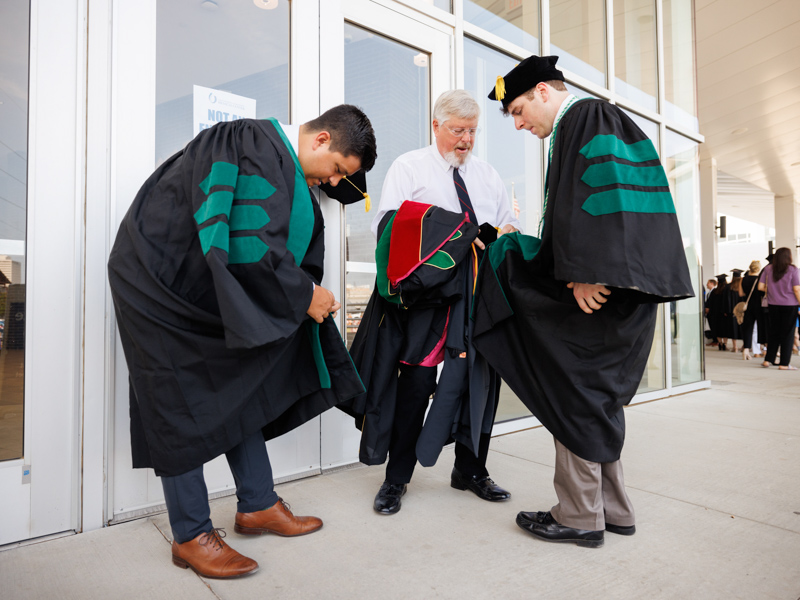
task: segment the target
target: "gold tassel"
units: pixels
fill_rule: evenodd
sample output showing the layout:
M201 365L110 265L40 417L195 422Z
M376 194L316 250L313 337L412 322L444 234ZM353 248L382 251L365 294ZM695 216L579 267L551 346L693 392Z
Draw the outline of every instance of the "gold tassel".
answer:
M505 96L505 84L503 76L498 76L496 80L495 91L495 95L497 100L503 100Z
M365 199L365 212L369 212L371 208L371 199L369 194L362 191L351 181L345 176L342 177L346 181L362 194Z

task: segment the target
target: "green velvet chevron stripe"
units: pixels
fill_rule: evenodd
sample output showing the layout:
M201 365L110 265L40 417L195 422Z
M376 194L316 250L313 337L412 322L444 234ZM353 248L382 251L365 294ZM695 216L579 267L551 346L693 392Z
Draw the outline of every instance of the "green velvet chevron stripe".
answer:
M581 179L592 188L613 185L633 185L645 187L668 187L668 182L663 169L660 165L647 167L623 164L611 161L589 165Z
M585 211L594 216L624 212L647 213L675 213L674 203L668 190L669 183L661 165L645 166L639 163L658 160L658 155L651 141L647 139L628 145L622 140L612 135L597 135L579 151L588 159L602 157L609 159L602 162L589 165L580 179L591 188L612 188L595 192L588 196L582 207ZM623 164L615 159L625 160L636 164Z
M650 192L617 188L590 195L582 206L583 209L593 216L597 216L621 212L652 213L676 213L670 192Z
M232 231L259 230L269 223L270 218L262 206L254 205L233 204L234 200L265 200L275 193L276 188L261 176L238 176L238 166L228 163L219 161L213 163L209 174L199 185L200 189L209 196L194 215L196 222L200 225L215 217L226 217L229 222L219 221L199 231L202 251L207 254L213 246L228 253L228 264L248 264L258 262L265 255L270 247L256 236L244 236L229 238ZM216 186L233 187L233 191L219 190L209 193Z
M604 156L612 156L630 161L636 163L660 159L652 143L648 138L629 145L614 135L597 135L579 151L582 154L588 159Z

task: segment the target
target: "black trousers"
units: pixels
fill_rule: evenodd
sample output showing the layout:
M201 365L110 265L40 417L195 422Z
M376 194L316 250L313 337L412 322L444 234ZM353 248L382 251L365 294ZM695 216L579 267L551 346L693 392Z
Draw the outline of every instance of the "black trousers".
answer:
M769 311L768 340L765 362L774 363L779 348L781 353L780 366L789 366L792 353L794 330L798 314L798 309L797 305L787 306L769 304Z
M234 477L238 499L237 512L254 512L267 509L277 503L278 497L275 492L271 466L262 433L258 430L225 454ZM210 517L210 511L207 488L203 476L203 465L186 473L176 476L161 477L173 538L178 544L190 541L202 533L211 531L213 527Z
M417 461L415 449L424 421L429 399L436 387L437 368L401 364L397 392L397 401L389 449L389 455L386 471L386 481L393 484L405 484L410 482ZM488 476L486 465L491 435L487 433L480 436L477 458L468 447L458 442L455 445L455 467L466 476ZM496 415L498 401L495 397L494 410Z

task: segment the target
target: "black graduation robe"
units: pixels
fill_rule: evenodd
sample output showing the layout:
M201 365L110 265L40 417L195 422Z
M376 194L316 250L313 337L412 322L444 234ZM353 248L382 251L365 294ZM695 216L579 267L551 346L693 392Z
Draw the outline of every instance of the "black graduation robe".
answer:
M453 311L458 302L463 300L469 255L479 228L466 220L465 216L429 204L407 201L396 211L387 213L381 222L376 253L376 285L350 350L352 357L366 388L366 393L339 407L356 418L356 425L362 432L359 459L366 465L382 464L386 460L397 399L398 363L436 367L443 360L451 340L457 337ZM449 432L454 414L442 415Z
M277 121L244 119L221 124L204 131L156 170L142 187L121 224L109 261L109 277L120 335L130 374L131 441L134 467L153 467L158 475L179 475L215 458L260 429L267 440L288 431L340 402L364 391L333 319L319 325L306 314L316 284L322 280L324 244L322 215L307 186L300 164Z
M555 131L553 154L547 177L544 225L541 239L516 233L505 235L489 247L483 259L473 309L475 324L474 345L544 426L573 453L588 461L611 462L619 458L625 434L623 405L628 404L639 386L653 341L657 303L692 297L693 291L668 182L655 149L644 133L619 109L603 101L589 99L576 102L562 118ZM607 303L599 310L587 315L579 307L567 282L604 284L612 291Z

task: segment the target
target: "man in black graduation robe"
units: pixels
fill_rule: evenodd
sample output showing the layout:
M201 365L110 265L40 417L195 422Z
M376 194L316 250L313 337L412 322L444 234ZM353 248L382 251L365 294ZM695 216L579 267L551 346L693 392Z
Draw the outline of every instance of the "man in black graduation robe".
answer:
M308 186L338 183L344 176L373 166L376 154L374 133L367 117L356 107L342 105L299 127L281 125L275 120L245 119L219 124L203 132L155 171L142 187L121 224L109 261L109 277L120 335L129 370L132 455L134 468L153 468L162 481L174 539L172 551L175 564L210 577L231 577L254 571L258 564L227 546L211 523L202 464L225 452L236 482L238 500L235 528L238 533L298 535L318 530L323 523L315 517L295 517L275 492L265 440L287 432L330 407L364 391L331 315L340 307L331 292L322 287L324 242L322 213Z
M634 510L625 492L620 456L625 432L623 408L635 394L645 368L654 333L657 303L692 297L693 292L668 181L653 144L623 111L602 100L578 100L565 89L563 74L555 67L557 57L531 56L498 81L488 98L502 102L504 112L513 116L516 128L550 140L541 239L515 234L504 236L489 249L482 265L474 309L476 347L556 439L555 487L559 503L549 511L518 513L517 524L541 539L599 548L603 543L604 530L629 536L635 532Z

